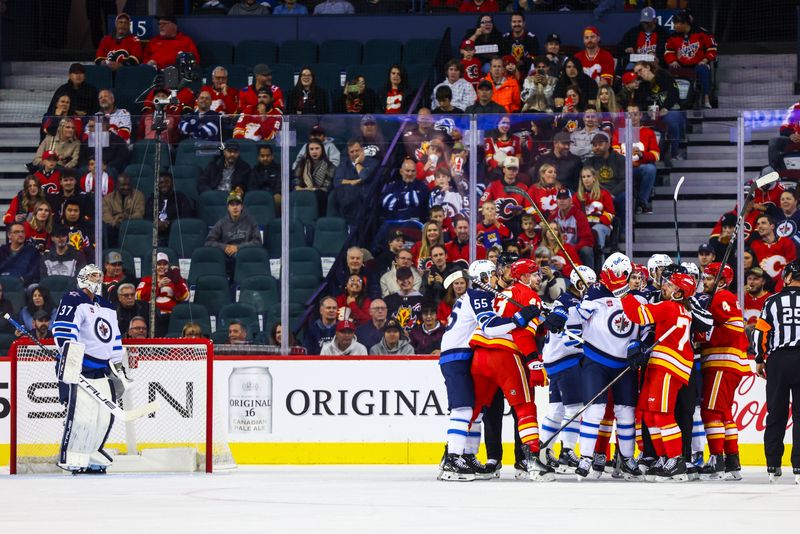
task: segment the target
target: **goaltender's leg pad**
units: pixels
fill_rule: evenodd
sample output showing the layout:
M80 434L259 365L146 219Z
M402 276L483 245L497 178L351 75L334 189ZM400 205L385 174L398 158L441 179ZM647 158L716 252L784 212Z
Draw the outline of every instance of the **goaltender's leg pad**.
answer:
M77 386L71 385L64 434L62 439L59 466L65 469L72 470L85 469L91 465L110 465L111 461L106 455L99 454L109 434L114 418L107 410L101 408L96 400ZM86 379L90 384L96 388L108 398L113 398L113 389L108 378Z
M65 343L57 368L57 376L59 380L67 384L78 384L83 362L85 350L85 345L74 341Z

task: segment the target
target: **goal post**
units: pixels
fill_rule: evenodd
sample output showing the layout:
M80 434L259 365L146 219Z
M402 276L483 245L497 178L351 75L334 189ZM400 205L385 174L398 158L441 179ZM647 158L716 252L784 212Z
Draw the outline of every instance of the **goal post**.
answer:
M202 471L211 472L236 466L227 442L227 429L214 408L213 346L209 341L200 339L135 339L124 343L128 352L129 376L135 382L123 393L115 387L116 401L124 409L129 410L157 401L161 406L155 413L127 422L118 419L114 421L104 448L115 459L108 472L169 472ZM54 360L49 353L29 341L21 340L13 344L9 353L11 358L10 473L15 474L61 471L56 467L66 410L59 402Z

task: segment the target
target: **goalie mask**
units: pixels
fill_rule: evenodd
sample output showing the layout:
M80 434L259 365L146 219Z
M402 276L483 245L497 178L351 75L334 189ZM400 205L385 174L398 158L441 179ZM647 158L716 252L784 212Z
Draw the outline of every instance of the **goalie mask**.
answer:
M496 267L494 263L489 260L476 260L469 266L468 273L470 279L478 281L485 284L489 284L491 281L491 277L496 273Z
M93 264L88 264L79 271L77 278L77 285L79 289L88 289L93 295L97 296L101 294L102 288L103 274L100 268Z
M584 265L580 265L570 273L570 282L582 295L589 287L583 287L581 276L588 286L595 284L597 280L597 276L594 270Z

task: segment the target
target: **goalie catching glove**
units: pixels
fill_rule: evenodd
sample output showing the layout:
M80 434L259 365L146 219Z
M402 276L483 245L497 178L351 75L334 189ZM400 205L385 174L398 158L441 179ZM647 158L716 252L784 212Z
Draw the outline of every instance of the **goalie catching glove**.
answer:
M547 378L543 363L538 354L534 352L524 357L525 364L529 371L529 382L531 387L540 386L545 386L547 383Z
M640 340L631 340L627 346L627 359L630 367L636 370L646 366L650 355L646 352L645 348Z
M530 321L539 316L541 312L537 306L533 305L529 305L522 308L517 312L513 315L512 319L515 324L519 327L525 327Z

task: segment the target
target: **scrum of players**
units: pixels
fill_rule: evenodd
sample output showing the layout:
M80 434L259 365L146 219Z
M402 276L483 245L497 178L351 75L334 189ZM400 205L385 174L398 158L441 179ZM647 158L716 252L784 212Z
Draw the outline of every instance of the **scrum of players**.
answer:
M677 482L692 480L741 480L737 428L731 413L735 391L742 377L750 373L742 313L735 294L727 289L734 279L731 267L710 263L701 274L693 263L676 264L665 254L652 255L646 266L635 264L622 253L614 253L606 259L598 276L590 267L576 266L570 276L570 287L550 307L542 303L536 291L541 280L537 263L527 258L495 264L485 259L472 262L466 274L471 286L454 304L442 341L440 363L447 391L450 414L445 451L437 479L448 481L485 480L500 477L501 463L489 460L484 466L477 458L483 415L499 387L514 412L523 456L515 462L515 478L550 483L559 474L576 476L578 480L599 479L605 473L628 481ZM548 387L549 405L547 416L539 419L533 394L535 387ZM445 280L445 287L464 274L459 272ZM615 427L614 455L610 455L612 431ZM560 451L557 457L553 446L560 440ZM711 454L704 458L706 443Z

